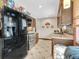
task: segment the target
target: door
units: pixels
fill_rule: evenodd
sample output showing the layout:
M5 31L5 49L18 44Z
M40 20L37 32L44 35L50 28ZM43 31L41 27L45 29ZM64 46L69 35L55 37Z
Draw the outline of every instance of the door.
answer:
M79 45L79 18L78 18L74 20L74 37L75 41L74 39L74 45Z

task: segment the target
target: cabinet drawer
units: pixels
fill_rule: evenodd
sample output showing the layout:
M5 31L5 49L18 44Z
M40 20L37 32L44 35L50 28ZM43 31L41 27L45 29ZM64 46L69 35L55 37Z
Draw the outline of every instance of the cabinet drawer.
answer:
M69 40L59 39L54 39L53 42L55 44L60 44L69 45L73 45L73 40Z

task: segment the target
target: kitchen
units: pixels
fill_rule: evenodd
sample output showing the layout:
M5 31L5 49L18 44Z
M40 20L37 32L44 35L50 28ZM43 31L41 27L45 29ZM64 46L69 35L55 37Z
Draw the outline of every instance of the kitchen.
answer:
M4 5L4 9L3 7L1 13L0 17L2 17L0 21L0 31L1 29L0 33L7 35L8 35L9 38L9 32L8 34L4 31L9 31L13 36L12 35L12 39L15 39L13 44L12 46L14 45L15 41L19 42L21 43L17 43L18 45L22 43L21 42L24 43L26 48L21 48L20 50L16 48L17 49L14 49L16 53L14 53L8 57L3 56L2 55L3 59L9 59L14 58L12 59L17 59L21 57L23 57L23 59L67 59L69 58L74 59L72 58L78 59L79 54L76 52L74 51L79 51L79 38L78 40L79 36L79 19L78 15L79 15L78 11L79 9L78 10L79 5L78 3L79 1L77 0L48 0L50 1L46 0L30 0L32 1L28 0L27 1L23 0L25 1L20 0L16 0L12 1L8 0L8 3L6 0L3 1L6 1L4 4ZM10 54L9 52L12 52L11 48L7 50L9 54ZM4 35L1 36L0 38L2 39L3 38L4 40ZM5 46L5 43L2 43L2 40L1 43L1 44ZM20 51L25 54L25 56L24 54L23 56L20 52ZM15 25L8 25L6 24L10 24L8 23L12 24L11 23ZM9 30L5 30L5 28L6 26L6 29L10 29ZM27 50L26 53L23 52L26 50ZM1 51L0 53L3 53L1 49ZM5 6L9 6L7 7L5 7ZM23 41L24 39L25 41L25 42ZM5 55L6 53L4 51ZM17 29L18 31L15 30ZM13 35L12 33L13 30ZM69 51L70 53L67 52ZM17 56L14 55L16 54ZM15 47L16 45L15 43ZM7 20L8 19L10 20ZM23 49L25 50L22 50Z

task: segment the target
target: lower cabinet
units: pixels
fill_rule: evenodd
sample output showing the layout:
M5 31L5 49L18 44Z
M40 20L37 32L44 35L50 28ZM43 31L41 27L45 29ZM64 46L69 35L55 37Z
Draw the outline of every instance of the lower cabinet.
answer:
M2 49L4 44L2 38L0 38L0 59L2 59Z
M29 50L33 47L35 46L36 42L36 33L29 33L27 34L28 44L28 50Z

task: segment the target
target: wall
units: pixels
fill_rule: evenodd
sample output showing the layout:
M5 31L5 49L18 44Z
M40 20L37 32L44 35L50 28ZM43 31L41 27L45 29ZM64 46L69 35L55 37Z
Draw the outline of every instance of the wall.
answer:
M45 19L39 19L38 18L36 27L37 29L38 34L39 32L39 37L43 37L50 34L54 32L54 29L58 28L57 27L57 19L56 18L52 19L54 18L49 18ZM52 23L50 24L54 26L54 28L49 27L51 28L42 28L42 26L43 26L45 21L50 21Z

